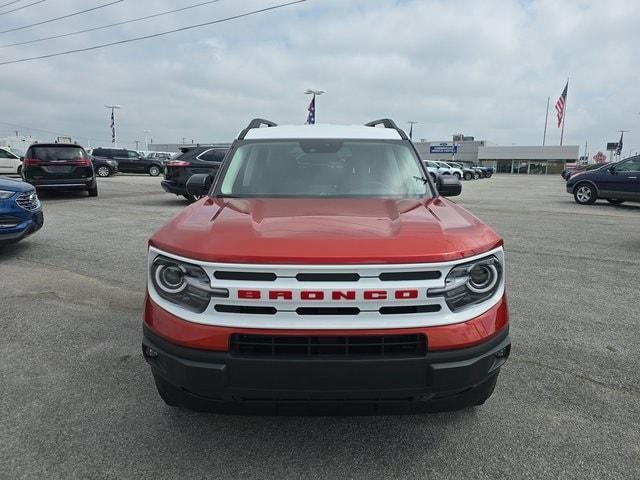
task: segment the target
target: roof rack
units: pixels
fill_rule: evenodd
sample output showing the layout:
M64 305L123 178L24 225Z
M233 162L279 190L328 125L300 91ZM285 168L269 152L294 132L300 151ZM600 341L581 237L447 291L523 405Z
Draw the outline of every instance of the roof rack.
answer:
M244 139L249 130L256 128L260 128L262 125L266 125L268 127L274 127L278 125L271 121L263 119L258 118L254 118L245 129L241 131L238 137L239 141L240 140Z
M398 132L402 139L409 140L406 134L403 130L399 128L393 120L386 118L382 118L384 119L375 120L365 124L365 126L371 127L375 127L379 125L383 125L385 129L386 128L394 129Z

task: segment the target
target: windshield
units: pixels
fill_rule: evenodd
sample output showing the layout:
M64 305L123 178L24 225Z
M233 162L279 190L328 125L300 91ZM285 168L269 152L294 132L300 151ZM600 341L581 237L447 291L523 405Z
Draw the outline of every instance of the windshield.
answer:
M238 147L227 164L217 187L216 194L224 196L253 197L348 197L352 196L375 197L420 197L432 194L418 159L411 149L401 142L367 140L283 140L281 141L250 142Z
M49 146L47 147L32 147L31 155L35 158L44 161L57 161L81 159L85 158L85 153L82 148L73 146Z

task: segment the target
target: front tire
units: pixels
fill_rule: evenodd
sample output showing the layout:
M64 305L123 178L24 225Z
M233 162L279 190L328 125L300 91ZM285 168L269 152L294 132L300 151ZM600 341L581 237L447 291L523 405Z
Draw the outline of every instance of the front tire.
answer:
M17 167L17 174L22 178L23 178L22 175L22 167L21 165Z
M577 203L583 205L589 205L595 203L597 197L597 193L593 185L586 183L581 183L576 186L574 190L574 198Z
M154 177L159 175L161 171L159 167L155 165L153 165L149 167L148 172L150 176L154 176Z
M475 172L477 173L474 173L473 178L476 180L480 178L481 178L479 173Z
M464 175L464 179L468 181L468 180L472 180L474 176L471 172L465 172Z
M96 174L100 177L107 177L111 175L112 173L110 168L106 166L101 166L96 170Z
M459 181L461 178L461 177L460 173L456 172L454 172L453 174Z

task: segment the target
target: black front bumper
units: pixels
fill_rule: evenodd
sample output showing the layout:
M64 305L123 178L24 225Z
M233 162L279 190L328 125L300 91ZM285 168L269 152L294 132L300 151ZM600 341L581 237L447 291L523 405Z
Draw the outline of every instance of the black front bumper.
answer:
M186 185L176 183L175 181L163 180L161 183L162 188L168 193L171 193L177 195L186 195L187 193L186 189Z
M44 223L44 216L42 211L39 211L32 214L30 221L27 227L20 231L16 232L8 233L4 233L0 232L0 244L15 243L36 232L41 229Z
M199 399L226 402L277 401L425 401L457 396L461 393L469 391L495 377L510 354L510 341L507 329L485 343L472 347L453 351L429 352L419 357L368 357L347 359L320 357L260 357L240 356L227 352L216 352L184 348L170 343L154 334L145 326L142 346L144 357L151 366L154 377L185 395Z

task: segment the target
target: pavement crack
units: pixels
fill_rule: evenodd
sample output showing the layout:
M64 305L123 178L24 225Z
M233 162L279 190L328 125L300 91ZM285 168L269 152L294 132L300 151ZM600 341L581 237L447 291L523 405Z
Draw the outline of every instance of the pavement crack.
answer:
M134 287L118 281L93 274L91 275L77 271L66 268L59 265L49 263L39 260L35 260L26 258L18 255L14 258L20 261L43 266L81 276L89 279L98 280L110 286L123 289L129 290Z
M511 361L515 363L522 363L536 366L569 375L596 385L604 387L609 389L637 395L640 395L640 390L627 386L622 387L597 380L585 375L577 373L573 371L549 365L533 360L512 358Z

